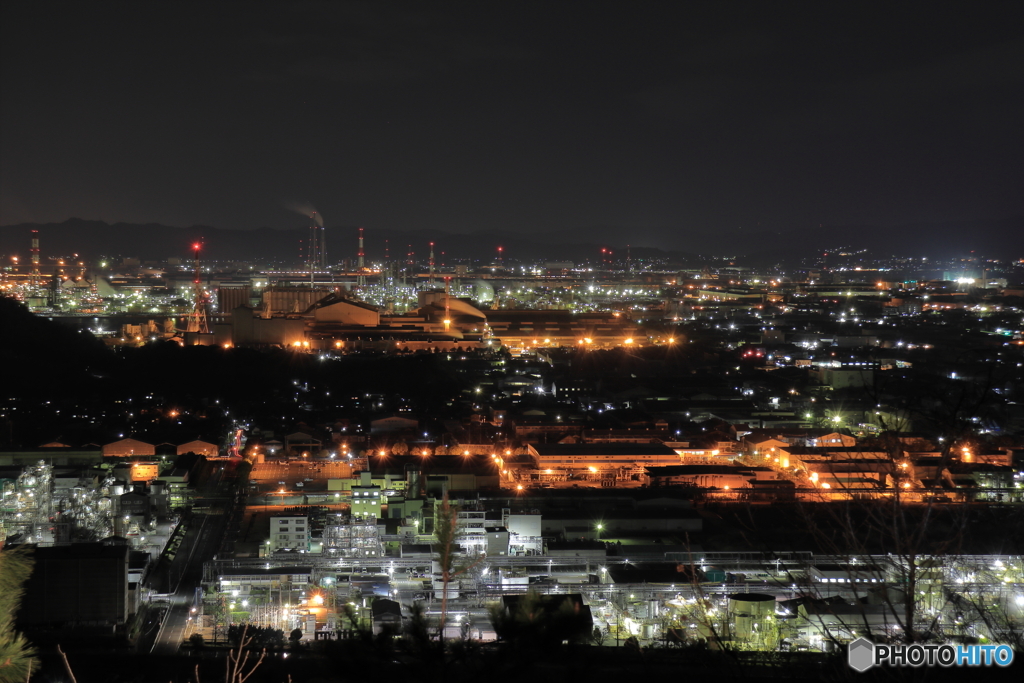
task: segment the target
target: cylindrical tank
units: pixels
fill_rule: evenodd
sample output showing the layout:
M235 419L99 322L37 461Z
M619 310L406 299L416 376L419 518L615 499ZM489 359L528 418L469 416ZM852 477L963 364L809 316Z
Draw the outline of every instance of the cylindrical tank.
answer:
M735 625L734 632L735 637L742 639L750 639L758 629L764 629L767 621L766 617L774 616L775 610L775 597L767 594L747 593L740 593L730 596L729 601L730 614Z
M644 623L642 626L641 638L650 640L649 639L653 638L655 626L653 623Z

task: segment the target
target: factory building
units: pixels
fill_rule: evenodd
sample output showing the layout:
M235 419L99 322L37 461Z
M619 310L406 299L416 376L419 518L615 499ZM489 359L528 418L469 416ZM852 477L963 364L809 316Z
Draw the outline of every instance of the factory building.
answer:
M145 456L156 456L156 449L154 445L132 438L127 438L102 446L102 453L104 457L122 457Z
M681 460L676 451L662 444L651 443L641 444L626 443L612 444L552 444L530 443L527 451L533 460L537 470L529 476L539 481L564 481L574 478L597 479L613 483L617 480L627 480L639 482L645 467L661 467L680 464Z
M88 625L114 628L124 624L131 615L128 591L129 547L124 539L113 537L98 543L77 543L69 545L34 548L34 570L26 583L18 623L27 627Z

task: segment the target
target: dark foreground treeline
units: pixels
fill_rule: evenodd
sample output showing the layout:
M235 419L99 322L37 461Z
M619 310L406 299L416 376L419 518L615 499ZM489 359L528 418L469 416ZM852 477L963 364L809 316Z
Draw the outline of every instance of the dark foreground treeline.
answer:
M564 646L551 651L524 650L507 644L493 645L462 643L429 653L379 647L359 641L341 641L299 652L277 652L267 656L247 681L254 683L377 683L381 681L440 683L583 683L587 681L712 681L719 682L759 680L824 681L963 681L965 676L984 676L987 681L1019 681L1024 668L1019 659L1009 668L968 669L964 668L874 669L859 675L847 667L845 654L789 653L770 654L714 652L702 647L672 647L638 648L585 645ZM207 649L173 657L159 657L105 651L71 651L67 657L79 683L196 683L220 683L225 680L226 649ZM56 651L42 653L42 668L32 680L53 682L70 680Z

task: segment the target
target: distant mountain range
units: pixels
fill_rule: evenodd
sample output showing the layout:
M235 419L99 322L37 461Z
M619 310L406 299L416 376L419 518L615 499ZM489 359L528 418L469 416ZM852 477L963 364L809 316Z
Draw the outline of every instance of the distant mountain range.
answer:
M936 258L973 254L1012 260L1024 257L1024 217L1012 219L891 226L829 226L769 231L726 230L662 231L608 227L581 228L542 234L476 232L468 235L426 231L367 230L365 248L368 261L384 259L386 239L392 260L403 260L411 245L418 263L426 260L430 241L435 242L437 263L458 259L495 260L499 244L507 260L601 262L601 248L613 249L615 261L625 258L629 240L632 259L660 258L683 264L696 264L714 257L733 257L745 265L791 264L824 253L869 251L866 256L925 256ZM270 229L230 230L206 226L172 227L156 224L109 223L74 218L58 223L0 226L0 255L7 264L11 255L28 258L32 229L39 230L42 257L80 255L87 258L108 257L136 257L146 260L162 260L172 257L191 258L190 245L197 240L204 241L204 258L221 261L301 263L302 241L308 238L307 229ZM357 250L357 227L327 227L327 251L331 263L355 257Z

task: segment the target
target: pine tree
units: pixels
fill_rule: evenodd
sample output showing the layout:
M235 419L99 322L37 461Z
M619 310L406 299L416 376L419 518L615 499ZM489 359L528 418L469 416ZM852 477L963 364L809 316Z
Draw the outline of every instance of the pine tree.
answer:
M26 681L31 671L35 667L34 650L24 636L15 630L15 620L24 590L23 585L31 574L33 563L31 556L24 549L4 550L0 542L0 681Z

